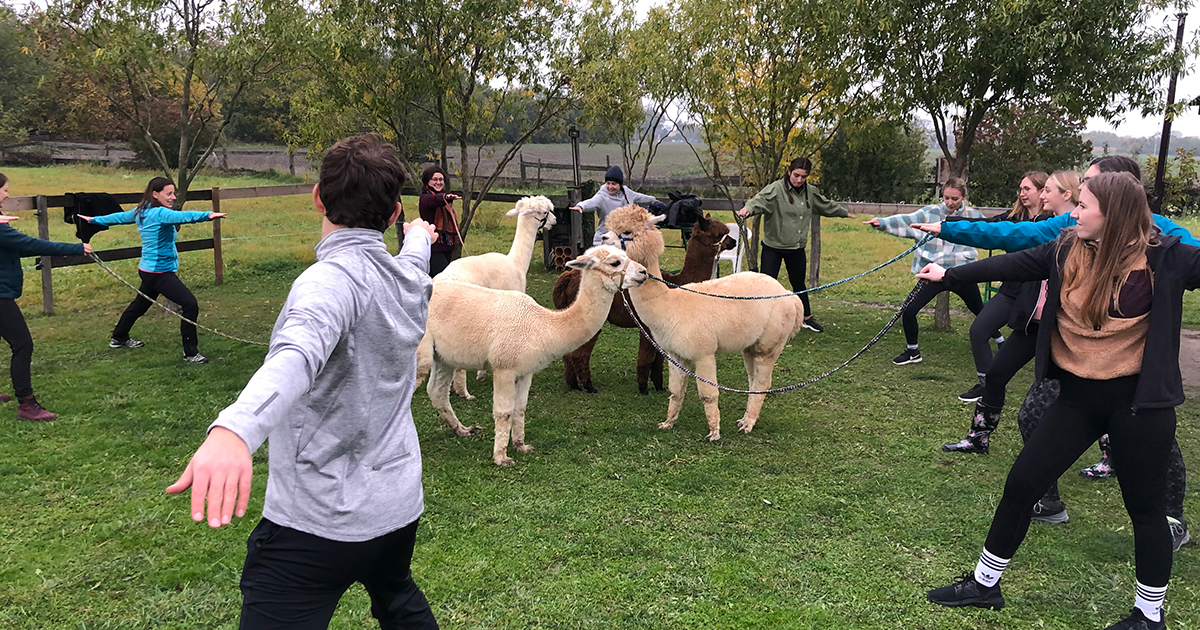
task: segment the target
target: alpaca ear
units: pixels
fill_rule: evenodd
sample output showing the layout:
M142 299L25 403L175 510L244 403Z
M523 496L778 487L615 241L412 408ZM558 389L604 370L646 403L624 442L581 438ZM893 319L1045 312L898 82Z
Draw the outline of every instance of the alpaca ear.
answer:
M519 212L518 207L514 207L514 208L507 212L506 216L510 217L514 217L519 215Z
M650 219L646 222L648 227L656 227L660 223L667 219L667 215L652 215Z
M580 270L581 271L588 268L595 262L593 258L582 254L579 258L566 262L565 266L570 269Z

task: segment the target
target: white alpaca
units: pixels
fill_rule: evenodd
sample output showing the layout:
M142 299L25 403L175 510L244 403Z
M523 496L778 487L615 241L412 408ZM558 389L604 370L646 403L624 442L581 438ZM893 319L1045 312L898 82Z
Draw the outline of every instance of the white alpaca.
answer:
M764 300L734 300L700 295L652 281L629 291L634 308L657 342L668 354L691 367L701 378L717 383L715 354L741 352L747 372L750 390L761 391L771 388L773 367L788 342L801 328L804 314L803 305L797 296ZM650 274L661 277L658 261L664 246L661 234L655 225L665 217L656 217L637 205L613 210L605 221L610 230L602 239L605 244L623 243L631 260L643 263ZM743 272L721 278L688 285L689 289L712 294L742 296L764 296L790 293L775 278L759 273ZM671 363L669 374L670 399L666 421L657 426L661 429L670 429L677 422L690 377ZM704 406L711 440L720 439L720 418L717 387L697 381L699 394ZM749 433L757 422L765 395L749 395L745 415L736 423L742 433Z
M618 291L639 285L647 279L646 269L617 248L598 246L568 263L568 267L582 271L581 288L576 301L565 310L548 310L524 293L490 289L455 281L434 282L427 329L433 352L427 392L441 419L462 437L472 432L462 425L451 407L449 397L450 383L454 369L492 370L493 375L493 413L495 424L493 458L496 465L507 466L515 462L506 455L509 437L519 453L529 453L534 449L525 442L525 413L532 376L551 362L576 348L595 334L606 320L613 296Z
M451 262L443 271L434 278L434 282L457 281L493 289L524 292L526 288L526 277L538 231L543 228L548 229L556 225L552 202L545 195L521 198L505 216L517 216L517 229L509 252L506 256L495 251L461 258ZM417 384L429 374L432 356L427 335L418 347ZM475 397L467 391L465 371L457 370L450 390L469 401ZM481 370L476 377L481 380L487 374Z

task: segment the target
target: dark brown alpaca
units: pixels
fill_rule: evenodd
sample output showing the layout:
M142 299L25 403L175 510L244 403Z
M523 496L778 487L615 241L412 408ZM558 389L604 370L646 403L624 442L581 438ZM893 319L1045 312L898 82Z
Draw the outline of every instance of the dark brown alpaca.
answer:
M665 280L677 284L685 284L711 279L714 261L719 252L736 247L736 241L729 236L729 230L725 223L701 216L696 223L689 240L683 268L679 274L663 273ZM569 387L593 393L598 392L591 381L590 358L600 334L599 330L590 340L564 357L564 376ZM640 339L637 363L637 379L640 394L648 394L651 377L657 390L663 391L663 358L643 334ZM552 297L555 307L560 310L568 307L574 300L579 288L580 273L569 269L560 275L553 288ZM621 293L614 296L607 321L611 324L623 328L635 328L636 324L629 314Z

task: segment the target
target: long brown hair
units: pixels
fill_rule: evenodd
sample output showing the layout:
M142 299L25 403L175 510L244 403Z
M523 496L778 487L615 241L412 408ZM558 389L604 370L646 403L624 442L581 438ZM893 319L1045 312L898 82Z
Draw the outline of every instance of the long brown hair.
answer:
M1062 293L1080 289L1085 295L1083 317L1087 324L1098 327L1106 321L1111 302L1116 301L1119 305L1119 295L1135 265L1140 261L1149 245L1157 243L1157 234L1141 183L1129 173L1102 173L1085 181L1083 185L1097 200L1100 212L1104 217L1104 229L1097 240L1086 241L1077 236L1073 228L1058 246L1069 248L1063 271Z
M1010 210L1008 220L1013 221L1026 221L1041 213L1041 204L1040 197L1034 196L1037 207L1036 212L1025 206L1021 203L1019 197L1015 200L1012 209ZM1050 176L1046 173L1041 171L1031 171L1023 174L1021 181L1028 179L1036 186L1039 192L1045 185Z

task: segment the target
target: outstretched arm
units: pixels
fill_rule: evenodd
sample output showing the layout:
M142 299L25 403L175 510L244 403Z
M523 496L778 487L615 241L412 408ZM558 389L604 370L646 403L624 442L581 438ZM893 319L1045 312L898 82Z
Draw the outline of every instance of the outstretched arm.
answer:
M1055 240L1063 229L1075 224L1067 213L1056 217L1042 221L1008 222L1010 221L988 222L954 221L942 222L940 235L942 239L954 243L988 249L1002 249L1009 252L1013 252L1031 248Z

